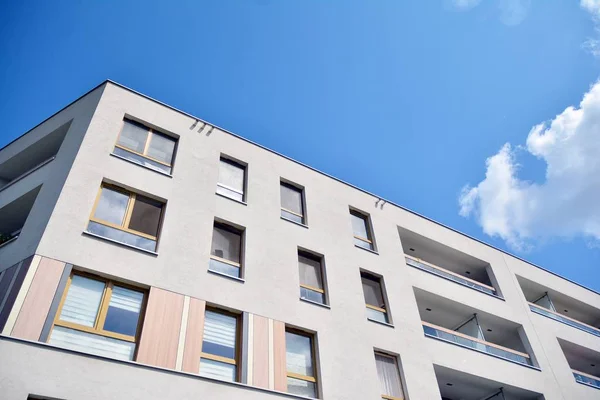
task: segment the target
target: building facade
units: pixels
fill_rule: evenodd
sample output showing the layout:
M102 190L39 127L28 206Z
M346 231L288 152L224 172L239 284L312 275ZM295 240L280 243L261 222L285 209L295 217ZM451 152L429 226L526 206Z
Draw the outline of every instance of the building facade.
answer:
M315 398L328 400L369 399L453 400L600 399L600 294L455 231L111 81L106 81L0 150L0 399L292 399Z

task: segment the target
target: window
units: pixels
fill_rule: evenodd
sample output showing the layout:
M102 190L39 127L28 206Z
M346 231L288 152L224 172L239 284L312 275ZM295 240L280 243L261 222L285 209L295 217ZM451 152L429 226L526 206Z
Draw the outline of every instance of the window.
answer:
M245 181L246 167L234 161L221 157L220 160L219 175L216 192L226 197L243 202L245 201Z
M389 321L381 283L381 278L362 272L361 273L361 277L364 295L367 311L367 318L373 320L380 322L389 323Z
M48 342L56 346L113 358L128 360L133 360L142 322L141 317L145 295L142 291L101 278L82 274L71 274L54 321L53 328Z
M205 313L203 342L202 347L202 353L200 363L200 375L223 380L232 381L237 381L238 327L238 316L222 311L207 309Z
M103 184L98 194L87 229L88 232L149 251L155 251L156 247L164 203L149 198L112 185Z
M379 352L375 352L375 356L377 372L380 383L381 393L381 398L389 400L404 400L404 394L396 357L385 354Z
M353 231L354 237L354 244L359 247L374 251L375 250L372 233L370 228L369 217L361 213L354 210L350 210Z
M287 392L294 394L308 397L317 398L316 371L314 357L313 339L311 335L290 329L286 329L286 354L287 376Z
M281 203L281 217L288 220L305 225L303 189L281 181L280 185Z
M139 123L126 119L123 122L123 126L113 152L114 154L150 168L171 174L173 160L176 144L176 139L164 134L158 132Z
M323 304L326 304L325 289L323 278L322 257L317 256L307 252L298 250L299 273L300 279L300 298Z
M242 231L225 224L215 222L213 232L209 270L238 278L242 277L241 276Z

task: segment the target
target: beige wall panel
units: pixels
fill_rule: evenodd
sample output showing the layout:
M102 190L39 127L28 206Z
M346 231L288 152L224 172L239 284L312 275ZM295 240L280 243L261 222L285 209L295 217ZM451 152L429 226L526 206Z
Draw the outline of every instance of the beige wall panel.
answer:
M256 315L254 315L253 332L253 380L252 384L259 387L268 388L269 386L269 339L268 318Z
M46 258L42 258L26 297L12 332L12 336L35 341L39 340L40 335L63 271L65 263L55 260Z
M286 355L285 328L285 324L280 321L274 321L273 328L273 352L274 374L274 389L280 391L287 391L287 378Z
M183 307L184 296L158 288L152 287L150 291L137 358L138 362L157 366L161 367L174 369L176 365L177 352Z
M203 333L204 327L205 301L194 298L191 297L188 318L188 322L186 334L182 370L186 372L195 373L199 372L200 357L202 349Z

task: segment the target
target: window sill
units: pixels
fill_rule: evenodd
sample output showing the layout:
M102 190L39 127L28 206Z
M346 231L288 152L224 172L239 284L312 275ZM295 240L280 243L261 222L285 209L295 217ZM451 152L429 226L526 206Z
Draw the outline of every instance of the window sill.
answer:
M380 321L373 319L367 317L367 320L372 322L375 323L392 328L395 328L393 324L388 323Z
M114 157L122 160L135 165L146 169L171 178L172 178L172 175L163 171L153 168L147 166L134 161L118 155L113 153L109 154Z
M294 221L290 219L286 218L282 216L280 216L281 219L289 222L307 229L309 229L308 225Z
M18 235L12 238L7 241L6 241L1 244L0 245L0 249L9 244L15 241L19 238L20 235Z
M329 305L321 303L316 302L308 299L305 299L301 297L299 299L304 302L305 302L318 306L328 309L332 309L331 308Z
M243 201L238 200L220 193L216 192L215 193L216 195L223 198L233 201L242 205L247 206L247 203Z
M376 255L380 255L379 254L377 251L368 249L357 245L356 244L354 245L355 247L368 252Z
M240 278L216 271L210 269L206 270L210 273L224 277L241 283L245 283L245 279L241 278Z
M158 256L158 253L156 252L145 249L135 246L122 242L102 236L87 231L83 231L83 234L109 242L122 246L126 247L148 254L155 256Z

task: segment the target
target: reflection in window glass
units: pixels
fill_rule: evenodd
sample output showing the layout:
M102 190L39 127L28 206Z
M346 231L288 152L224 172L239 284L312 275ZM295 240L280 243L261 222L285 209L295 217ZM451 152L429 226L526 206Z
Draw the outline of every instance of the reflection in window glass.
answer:
M244 201L245 167L228 159L222 158L220 160L219 175L216 192L239 201Z
M214 226L211 250L211 255L213 255L239 264L240 262L241 234L235 232L231 229L229 229L222 225Z
M132 121L125 120L124 123L123 128L118 140L118 144L122 146L137 152L141 154L144 150L148 135L148 129L141 125Z
M108 187L102 187L99 201L95 212L94 217L114 224L121 225L123 222L129 199L129 195Z
M112 293L104 325L104 330L131 336L135 336L137 329L143 298L143 293L117 286L113 286Z
M172 163L173 155L175 147L175 140L164 135L153 132L150 141L147 153L148 156L165 163L170 164Z
M307 376L313 376L312 351L311 339L307 336L301 335L287 331L286 332L286 353L287 371Z
M145 233L154 237L158 236L158 231L162 207L162 203L142 196L136 196L136 199L130 219L129 228L139 232Z

